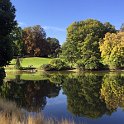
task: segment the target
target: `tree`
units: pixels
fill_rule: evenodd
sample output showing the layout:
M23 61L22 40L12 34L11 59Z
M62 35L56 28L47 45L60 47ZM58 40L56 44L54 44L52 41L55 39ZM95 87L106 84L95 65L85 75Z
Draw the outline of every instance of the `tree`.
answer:
M10 60L13 58L13 54L12 43L10 35L12 31L15 27L16 26L15 15L15 8L10 1L11 0L0 0L0 66L4 66L8 64L9 64Z
M40 25L37 25L33 27L28 27L23 30L23 37L24 47L25 53L26 55L35 56L48 56L49 50L48 48L48 44L46 40L46 34L44 30Z
M24 53L24 44L22 40L22 30L20 26L19 28L18 24L12 32L11 35L12 39L11 37L13 43L12 48L13 46L14 56L23 55Z
M47 41L49 45L49 56L52 57L58 57L59 56L60 48L59 40L55 38L51 38L49 37L48 36Z
M15 67L16 69L20 69L21 65L20 60L17 56Z
M66 59L64 60L72 64L73 66L77 61L77 59L79 59L80 54L78 54L78 51L76 46L75 48L75 44L71 44L70 42L64 42L62 46L62 50L61 57L62 58Z
M124 62L124 32L120 32L116 34L114 33L108 33L106 34L104 39L102 39L104 40L100 42L100 47L101 55L103 63L103 64L108 65L108 66L110 69L114 69L121 68L123 66Z
M0 85L3 84L3 80L6 76L5 69L4 68L0 68Z
M98 69L98 67L93 65L99 65L98 62L100 63L101 55L100 57L99 43L100 39L102 39L104 37L105 33L111 31L109 32L114 32L116 31L113 26L108 23L104 24L106 25L103 24L99 21L91 19L88 19L84 21L76 22L72 23L67 29L67 36L66 41L62 47L62 54L64 58L68 61L72 63L76 63L79 60L83 60L82 63L87 66L85 66L85 69Z
M106 30L105 31L105 32L116 33L118 31L115 30L115 26L111 25L109 22L105 22L104 25Z

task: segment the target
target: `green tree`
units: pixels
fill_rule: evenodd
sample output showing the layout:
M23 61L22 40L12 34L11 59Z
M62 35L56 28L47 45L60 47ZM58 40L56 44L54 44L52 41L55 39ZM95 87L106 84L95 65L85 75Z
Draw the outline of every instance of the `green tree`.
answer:
M0 86L3 82L3 80L6 76L5 69L4 68L0 68Z
M109 22L105 22L104 24L106 31L105 29L105 33L108 32L112 33L116 33L118 31L115 30L115 26L111 25Z
M77 48L76 46L75 48L75 44L71 44L70 42L64 42L62 46L62 50L61 57L62 58L66 59L64 60L72 64L73 65L76 63L77 59L81 58L79 57L81 56L77 53L79 52L75 52L78 51Z
M32 27L28 27L24 29L23 30L23 37L24 47L25 53L26 55L35 56L40 56L47 57L49 52L49 48L48 44L46 40L46 34L44 30L40 25L37 25Z
M24 44L22 38L22 28L18 26L17 25L13 31L12 31L11 35L13 43L13 46L14 56L23 55L24 53Z
M123 66L124 62L124 32L120 32L116 34L114 33L108 33L106 34L104 39L102 39L104 40L100 42L100 48L102 60L105 65L109 65L107 66L111 69L115 69L120 68Z
M109 23L103 24L99 21L91 19L88 19L84 21L76 22L72 23L67 29L67 36L66 41L62 47L62 56L68 61L72 63L76 63L79 59L81 59L83 64L85 65L85 69L98 69L97 65L99 65L98 62L100 63L101 55L100 57L99 43L100 39L102 39L104 37L105 33L111 31L109 32L114 32L116 31L113 26L112 27Z
M4 66L8 64L9 64L10 60L14 57L13 56L12 41L10 35L12 31L15 27L16 26L15 15L15 8L10 1L11 0L0 0L0 66Z
M55 38L51 38L49 37L48 36L47 41L49 45L49 56L52 57L58 57L59 56L60 48L59 40Z
M20 69L21 65L19 56L18 58L17 56L15 67L16 69Z

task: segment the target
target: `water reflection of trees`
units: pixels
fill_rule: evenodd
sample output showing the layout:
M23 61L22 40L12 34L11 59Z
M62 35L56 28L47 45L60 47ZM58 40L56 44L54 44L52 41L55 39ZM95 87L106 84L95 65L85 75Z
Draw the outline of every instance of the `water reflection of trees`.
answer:
M103 82L101 90L101 98L105 101L106 105L109 110L113 110L113 111L117 109L119 107L120 107L124 108L124 76L123 76L120 74L116 74L112 73L114 74L106 74L103 79Z
M92 118L96 118L101 116L106 113L110 113L110 112L106 107L105 103L100 99L100 92L99 92L101 87L102 77L94 74L84 74L70 79L69 77L66 82L63 85L64 92L67 96L68 108L69 111L74 114L80 116L84 116Z
M15 101L19 106L24 108L29 111L39 111L44 108L47 102L46 99L46 97L50 97L49 98L58 96L60 89L60 88L57 84L57 86L49 81L49 80L36 81L32 81L28 80L29 81L23 80L19 80L19 76L18 78L18 82L17 84L17 79L4 82L1 86L1 95L6 98L10 100Z
M49 98L58 96L58 95L61 88L62 86L64 93L67 97L67 107L69 111L75 115L84 117L83 116L91 118L96 118L100 117L105 114L110 114L114 111L119 107L124 108L124 74L108 73L110 74L86 73L81 74L69 73L64 74L60 73L53 73L45 75L44 76L43 80L22 80L20 76L18 74L14 80L9 80L2 83L0 88L1 92L0 92L2 96L10 100L16 101L16 102L19 106L24 108L28 110L29 111L38 111L44 108L47 102L46 97L50 97Z

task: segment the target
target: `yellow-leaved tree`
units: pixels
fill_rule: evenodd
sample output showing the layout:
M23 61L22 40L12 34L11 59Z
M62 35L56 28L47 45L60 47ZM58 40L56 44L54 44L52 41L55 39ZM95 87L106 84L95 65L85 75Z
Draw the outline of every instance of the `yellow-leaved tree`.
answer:
M106 34L104 39L100 42L100 47L101 57L104 65L106 65L110 68L108 69L115 69L122 68L124 65L124 32L119 32L117 33L108 33Z

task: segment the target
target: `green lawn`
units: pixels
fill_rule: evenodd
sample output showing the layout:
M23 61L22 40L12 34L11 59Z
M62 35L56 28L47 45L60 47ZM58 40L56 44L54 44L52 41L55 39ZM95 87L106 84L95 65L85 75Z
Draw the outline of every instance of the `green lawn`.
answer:
M20 59L21 63L21 66L24 67L28 67L31 65L33 66L31 67L40 68L40 66L44 64L48 64L52 59L51 58L47 58L35 57L30 57L28 58L22 58ZM8 67L5 68L8 69L13 69L15 65L16 61L16 59L13 59Z

